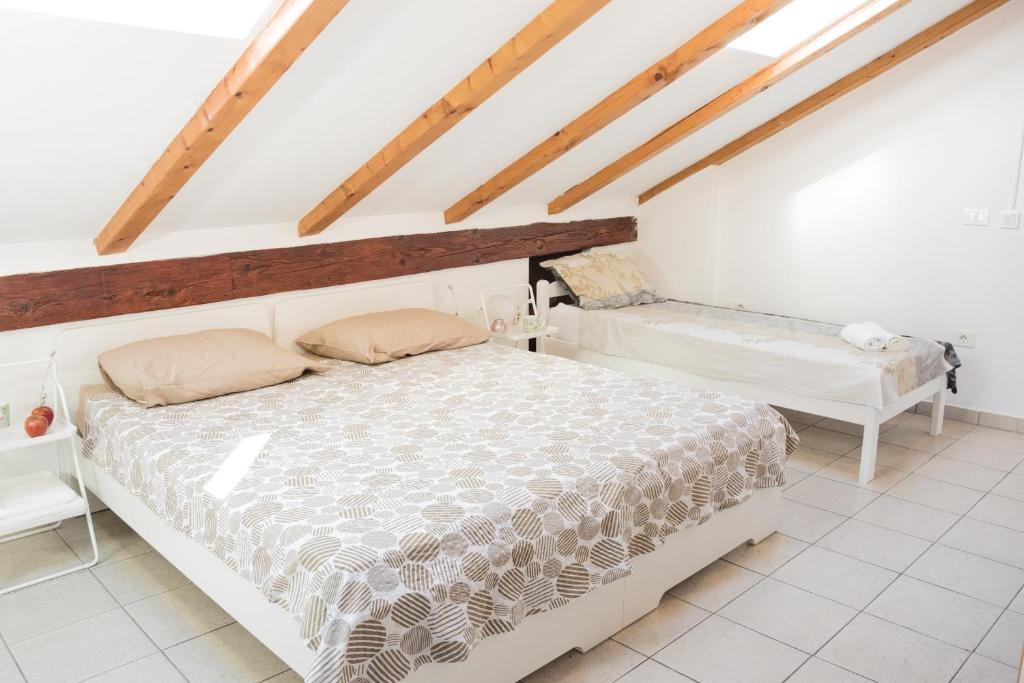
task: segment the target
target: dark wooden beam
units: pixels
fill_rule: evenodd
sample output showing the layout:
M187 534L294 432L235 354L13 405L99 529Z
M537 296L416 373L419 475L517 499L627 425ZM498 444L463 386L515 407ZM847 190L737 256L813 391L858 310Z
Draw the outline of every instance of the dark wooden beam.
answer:
M557 223L545 222L522 226L381 237L333 243L113 265L0 277L0 332L133 313L153 311L388 278L635 241L637 236L636 220L633 216Z

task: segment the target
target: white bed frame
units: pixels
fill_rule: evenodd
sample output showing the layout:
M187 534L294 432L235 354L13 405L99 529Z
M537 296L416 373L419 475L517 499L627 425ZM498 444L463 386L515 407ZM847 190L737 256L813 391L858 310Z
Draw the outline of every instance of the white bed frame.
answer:
M719 512L706 523L674 533L654 552L634 559L633 575L599 588L559 609L528 617L516 631L484 639L464 662L453 664L429 664L409 675L408 683L468 683L517 680L571 649L586 651L657 607L666 591L742 543L756 543L773 533L778 525L781 501L780 488L759 490L741 505ZM279 345L291 349L295 338L312 327L348 315L400 307L435 307L432 285L419 279L381 287L348 287L323 294L294 297L277 302L272 317L264 304L213 307L70 329L59 335L56 352L75 401L80 385L99 382L95 358L100 351L134 340L217 327L244 327L272 334ZM229 614L301 676L310 670L314 654L299 636L299 626L283 608L268 601L257 589L233 571L209 550L171 527L102 469L85 459L81 466L88 489Z
M577 343L557 338L548 338L545 347L545 352L583 362L626 371L637 375L670 380L692 387L732 394L764 402L771 405L863 425L863 438L860 456L859 482L866 485L874 478L880 425L930 397L932 401L930 435L941 435L945 402L946 378L944 374L879 409L868 405L806 396L771 387L716 379L690 373L674 368L633 359L614 356L580 348ZM537 296L541 318L546 319L552 299L569 295L569 291L562 283L539 280L537 284Z

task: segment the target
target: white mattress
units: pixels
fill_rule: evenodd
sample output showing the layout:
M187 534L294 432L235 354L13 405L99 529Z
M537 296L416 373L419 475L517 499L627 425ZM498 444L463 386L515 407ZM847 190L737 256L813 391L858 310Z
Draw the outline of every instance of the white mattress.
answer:
M909 337L907 352L866 352L841 341L838 325L674 301L615 309L583 311L576 307L561 305L551 310L553 324L569 331L574 315L578 334L574 341L582 349L666 366L711 379L751 384L807 396L880 408L946 372L943 346L931 341Z

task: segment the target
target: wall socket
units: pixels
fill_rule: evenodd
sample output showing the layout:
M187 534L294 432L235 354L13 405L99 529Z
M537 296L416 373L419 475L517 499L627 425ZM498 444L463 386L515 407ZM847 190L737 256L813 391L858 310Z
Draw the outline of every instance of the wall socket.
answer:
M968 208L964 210L964 225L973 226L988 226L990 213L988 209L978 209Z
M1013 230L1020 229L1021 223L1021 210L1006 210L1001 212L1000 219L1000 227L1003 229L1011 229Z
M974 331L966 330L953 330L953 346L965 348L974 348L976 343L976 334Z

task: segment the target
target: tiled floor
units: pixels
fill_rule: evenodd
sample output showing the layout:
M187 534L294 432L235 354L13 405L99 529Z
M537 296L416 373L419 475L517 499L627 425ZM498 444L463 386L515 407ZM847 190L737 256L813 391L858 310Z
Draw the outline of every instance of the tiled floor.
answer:
M876 480L866 487L856 485L859 432L854 425L799 416L794 421L805 444L790 460L781 531L758 545L741 547L669 592L659 609L587 653L569 653L529 677L527 682L722 683L730 681L816 683L871 680L898 683L944 681L996 683L1013 681L1024 634L1024 435L948 421L944 437L929 437L925 415L903 415L884 426ZM0 682L58 683L62 681L285 683L299 679L109 511L96 516L103 558L99 567L0 598ZM89 549L81 520L73 520L58 531L0 545L0 586L71 565Z

